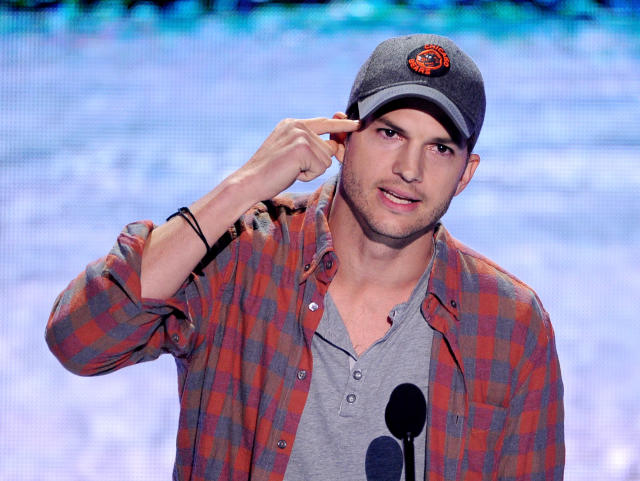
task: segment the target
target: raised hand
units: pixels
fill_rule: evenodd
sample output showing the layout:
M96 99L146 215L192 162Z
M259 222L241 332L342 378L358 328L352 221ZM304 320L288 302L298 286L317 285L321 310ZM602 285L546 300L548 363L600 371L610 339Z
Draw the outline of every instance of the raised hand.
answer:
M321 138L322 134L336 134L352 132L358 129L360 122L343 118L337 113L335 118L287 119L280 122L251 159L231 176L235 182L251 185L251 191L255 201L269 199L287 189L295 180L310 181L323 174L330 166L334 155L344 148L342 144L332 138L327 140Z

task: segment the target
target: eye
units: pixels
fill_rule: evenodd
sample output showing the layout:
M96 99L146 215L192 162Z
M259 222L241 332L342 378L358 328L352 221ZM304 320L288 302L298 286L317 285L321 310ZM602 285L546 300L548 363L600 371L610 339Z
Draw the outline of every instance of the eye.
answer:
M445 145L441 144L436 144L436 148L438 152L439 153L444 154L449 153L453 153L453 150L449 147Z
M395 130L387 128L382 128L377 130L384 136L384 137L392 139L393 138L397 138L398 134Z

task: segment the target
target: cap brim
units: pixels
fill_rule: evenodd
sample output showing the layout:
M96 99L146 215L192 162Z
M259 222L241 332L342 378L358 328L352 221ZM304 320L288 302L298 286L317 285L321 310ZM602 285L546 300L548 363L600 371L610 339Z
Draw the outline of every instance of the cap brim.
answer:
M404 84L391 87L381 90L359 101L358 106L360 119L363 119L383 106L391 101L404 98L421 98L432 102L444 111L464 137L468 140L472 135L461 112L451 100L439 91L433 88L422 85L412 84Z

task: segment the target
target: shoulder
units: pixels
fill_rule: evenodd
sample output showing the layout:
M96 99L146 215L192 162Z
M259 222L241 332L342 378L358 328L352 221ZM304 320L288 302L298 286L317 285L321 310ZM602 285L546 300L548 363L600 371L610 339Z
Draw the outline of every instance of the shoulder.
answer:
M244 216L245 220L249 221L255 218L267 218L276 221L283 216L290 216L305 212L309 206L314 195L310 193L283 193L271 199L260 202L254 205Z
M292 228L299 230L297 223L301 223L303 217L309 207L312 195L310 194L300 194L284 193L272 199L263 201L254 205L232 226L231 231L232 238L239 237L245 235L262 237L272 235L278 232L288 231Z
M471 283L480 288L484 288L490 290L495 290L497 294L518 299L538 299L536 292L526 283L503 267L484 255L467 246L461 242L454 239L454 243L460 264L460 272L463 280Z
M549 316L538 295L533 288L497 263L454 238L447 233L446 241L450 259L449 263L456 266L458 288L461 302L461 316L465 313L481 322L491 320L511 329L523 328L540 334L544 333L543 337L549 338L553 336ZM451 250L455 254L451 256Z

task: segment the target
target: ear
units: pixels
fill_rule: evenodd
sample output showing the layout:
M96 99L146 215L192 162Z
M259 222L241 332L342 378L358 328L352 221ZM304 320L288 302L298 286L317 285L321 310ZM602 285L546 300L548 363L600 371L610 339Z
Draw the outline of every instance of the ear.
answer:
M348 133L344 132L330 134L330 139L336 142L338 146L338 148L334 156L341 164L344 158L345 148L348 138ZM346 114L342 112L336 112L333 116L334 119L346 119L348 118Z
M475 154L471 154L460 179L457 186L454 196L456 196L462 192L466 187L471 180L479 164L480 160L479 155Z

